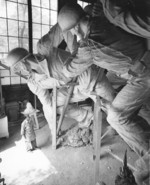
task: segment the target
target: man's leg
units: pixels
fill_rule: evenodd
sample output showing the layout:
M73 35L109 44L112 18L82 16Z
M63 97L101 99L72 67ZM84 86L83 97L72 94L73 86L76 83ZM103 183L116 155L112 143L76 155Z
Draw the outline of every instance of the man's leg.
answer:
M91 122L93 118L93 114L92 110L88 110L84 108L79 106L76 104L69 104L66 111L65 117L71 118L77 121L79 126L80 128L81 126L81 128L90 126ZM60 106L57 110L59 115L60 114L61 114L63 107L62 105L61 108Z
M125 84L126 86L127 80L122 78L121 78L115 74L111 72L108 72L107 75L106 75L109 81L115 89L116 87L118 92L118 89L121 89ZM146 120L150 126L150 98L146 100L139 111L138 115Z
M38 147L37 146L36 139L32 141L31 142L33 150L37 149Z
M107 100L105 101L111 102L113 101L116 95L116 91L110 83L105 75L104 75L102 79L100 80L102 81L98 81L96 85L95 90L96 94L100 96L101 98Z
M32 151L33 147L32 149L32 145L30 141L25 141L26 147L27 152Z
M51 95L50 94L48 89L43 89L39 86L38 85L31 82L26 83L28 84L28 86L32 93L34 93L36 96L37 94L37 96L41 103L43 107L43 109L44 115L48 124L50 129L52 129L53 117L52 99Z
M144 130L142 126L143 124L147 124L146 120L139 116L137 116L136 112L142 105L150 95L150 78L148 74L146 72L145 76L134 79L132 77L132 81L129 81L123 89L119 92L109 108L108 109L108 115L107 119L110 124L128 144L137 154L141 156L145 154L148 150L149 149L149 145L148 130Z
M79 86L77 86L77 88L80 92L82 94L86 97L92 98L94 102L95 100L95 95L92 95L91 92L95 91L97 95L98 95L104 99L108 101L112 102L115 97L116 93L114 88L112 86L105 74L103 74L102 78L100 73L99 75L99 73L100 67L97 67L93 66L89 68L79 76Z
M98 95L104 99L105 99L110 102L112 102L115 96L115 91L114 89L109 82L106 76L104 74L102 78L102 79L96 81L97 75L95 75L95 70L89 68L89 69L82 74L79 78L79 86L75 87L75 89L73 93L73 95L70 101L73 102L77 102L81 101L81 97L84 99L90 98L94 100L95 102L95 95L93 95L92 96L91 91L95 90L95 91L97 94ZM78 105L69 105L66 114L66 116L71 117L79 122L79 125L80 127L89 126L93 117L93 112L90 110L85 109L77 106ZM64 101L63 94L67 95L62 91L62 93L58 99L59 100L60 100L58 104L63 104L62 102ZM93 87L95 84L96 83L95 89L93 89Z
M97 72L99 69L99 68L95 70L95 68L90 68L84 72L80 75L78 79L79 85L77 86L75 86L74 90L73 95L70 101L73 102L77 102L81 101L81 97L84 99L90 98L94 100L92 101L95 101L96 96L91 94L92 91L95 90L96 94L110 102L112 102L115 96L115 91L111 84L109 82L106 76L104 74L102 78L103 79L97 79ZM84 107L79 107L76 105L71 105L69 106L73 106L69 108L68 106L68 112L65 114L70 116L78 121L80 127L89 126L93 117L93 112L90 110L84 109ZM93 89L94 87L95 85L95 89Z

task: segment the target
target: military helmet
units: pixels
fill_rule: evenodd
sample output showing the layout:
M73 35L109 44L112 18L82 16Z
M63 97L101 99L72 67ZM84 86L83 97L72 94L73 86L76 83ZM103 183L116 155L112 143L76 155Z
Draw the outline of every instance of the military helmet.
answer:
M79 4L73 3L71 4L67 4L64 6L63 6L58 15L58 23L60 27L62 30L63 31L67 31L71 29L77 25L80 20L85 14L84 10L82 8Z
M6 59L6 65L10 67L11 67L15 64L21 60L30 53L26 50L26 49L18 47L19 48L15 48L11 50L8 54L7 58Z

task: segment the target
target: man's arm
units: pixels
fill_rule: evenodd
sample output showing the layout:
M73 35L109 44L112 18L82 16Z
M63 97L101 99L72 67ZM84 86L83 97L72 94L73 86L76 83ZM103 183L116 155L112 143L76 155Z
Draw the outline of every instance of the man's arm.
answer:
M45 56L46 57L48 57L50 53L51 52L53 47L58 48L64 40L65 44L66 42L67 49L68 49L70 53L72 53L76 50L77 46L77 42L75 38L71 33L70 31L63 33L59 25L57 24L55 24L50 30L48 33L41 37L41 38L37 43L37 49L38 53ZM66 49L64 48L63 48L64 50Z
M91 50L87 43L86 42L79 45L81 46L78 48L78 52L74 55L73 55L67 59L67 60L63 68L64 74L68 77L75 77L81 74L90 66L93 64L93 58L91 52Z
M58 24L55 24L50 30L48 33L41 37L37 43L37 52L41 55L46 56L44 57L49 57L50 54L52 50L51 48L56 47L56 48L60 45L64 38L61 30Z
M126 5L121 6L113 2L117 2L117 1L109 0L100 0L103 5L103 10L105 15L110 22L120 27L126 31L135 35L137 35L144 38L150 38L150 1L148 0L134 1L136 2L132 5L131 3L132 9L123 7ZM127 0L126 2L128 3L129 1ZM121 1L118 0L118 1L119 2Z
M35 83L29 79L27 82L27 84L30 90L33 94L37 95L37 96L42 104L42 105L45 104L50 104L51 106L51 100L52 102L50 94L48 89L44 89L40 87L37 83Z
M51 50L51 48L56 47L58 47L61 42L62 42L64 38L63 37L62 32L58 24L55 24L50 30L48 33L41 37L41 38L37 43L37 49L38 53L46 57L48 57Z
M60 83L59 80L56 79L51 77L46 74L40 74L33 72L32 71L32 76L26 81L29 82L35 85L35 87L38 86L38 88L45 89L53 89L54 85L55 86L59 88L60 87Z

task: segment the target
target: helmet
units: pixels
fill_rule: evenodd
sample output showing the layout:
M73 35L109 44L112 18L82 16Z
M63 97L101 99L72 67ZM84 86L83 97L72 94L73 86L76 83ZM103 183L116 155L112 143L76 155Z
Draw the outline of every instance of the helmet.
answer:
M27 49L21 48L17 47L19 48L15 48L11 50L8 54L7 58L6 59L6 65L10 67L14 65L14 64L18 62L30 53L26 50Z
M63 6L58 15L58 23L60 27L63 30L61 31L66 31L71 29L77 25L80 20L85 14L84 10L82 8L79 4L73 3L71 4L67 4L64 6Z

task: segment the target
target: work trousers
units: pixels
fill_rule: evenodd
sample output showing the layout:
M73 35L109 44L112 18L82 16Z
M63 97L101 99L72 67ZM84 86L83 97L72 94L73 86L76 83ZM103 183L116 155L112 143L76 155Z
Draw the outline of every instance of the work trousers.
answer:
M146 104L150 97L150 71L147 67L143 72L139 73L138 72L135 76L131 74L121 75L119 76L126 76L127 80L127 83L120 91L112 102L108 109L107 121L109 122L109 123L119 134L127 143L138 155L143 156L149 149L150 135L150 131L149 126L146 121L145 119L138 115L139 108L140 109L144 103L146 106Z
M108 72L107 75L106 75L109 81L112 85L116 91L117 92L121 90L123 86L125 86L127 82L127 79L123 78L121 78L114 73L110 72ZM150 126L150 98L149 98L145 101L147 102L144 102L138 113L138 115L145 119Z

